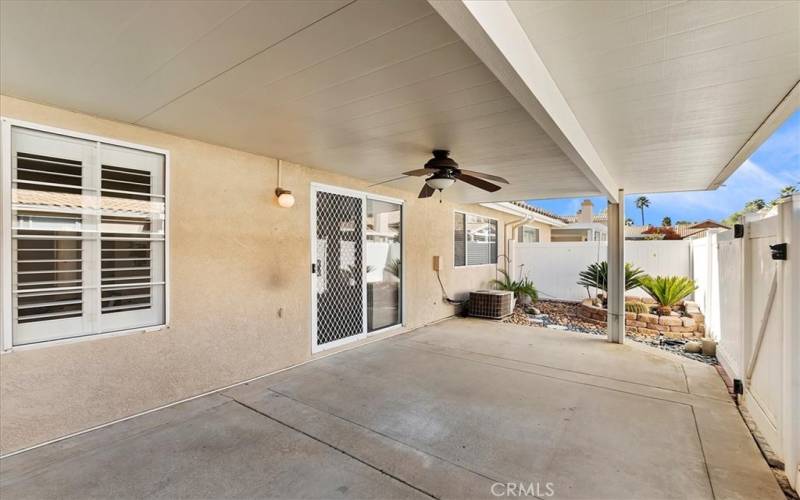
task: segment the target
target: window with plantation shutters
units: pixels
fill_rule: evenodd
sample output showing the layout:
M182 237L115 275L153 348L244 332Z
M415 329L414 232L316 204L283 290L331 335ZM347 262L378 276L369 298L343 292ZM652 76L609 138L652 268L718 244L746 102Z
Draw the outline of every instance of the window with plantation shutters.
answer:
M163 154L41 131L25 127L10 126L10 151L4 156L3 179L8 185L4 187L3 210L10 213L10 234L3 234L11 254L3 257L4 274L9 275L10 290L4 290L4 326L10 326L12 346L161 325L165 323L165 263L166 239L165 158Z
M454 263L455 267L492 264L497 264L497 221L491 218L459 212L455 212L454 229Z

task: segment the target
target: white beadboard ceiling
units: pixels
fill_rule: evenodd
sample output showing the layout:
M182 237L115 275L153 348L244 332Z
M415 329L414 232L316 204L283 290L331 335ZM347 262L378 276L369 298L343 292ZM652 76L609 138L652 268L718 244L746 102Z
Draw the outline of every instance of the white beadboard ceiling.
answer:
M459 183L445 192L448 198L469 202L591 195L599 192L425 0L185 1L135 1L0 1L0 90L3 94L106 117L377 182L424 164L433 148L448 148L463 167L506 176L513 183L493 195ZM630 192L705 189L798 78L798 4L761 2L665 4L658 2L526 2L512 2L513 10L610 172ZM398 187L419 191L421 179L396 181Z

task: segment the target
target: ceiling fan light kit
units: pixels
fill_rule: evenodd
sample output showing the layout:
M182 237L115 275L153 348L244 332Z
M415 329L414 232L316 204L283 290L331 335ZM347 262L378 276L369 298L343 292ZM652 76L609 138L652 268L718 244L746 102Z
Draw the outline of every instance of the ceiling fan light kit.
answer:
M432 176L426 179L425 183L432 188L440 191L450 186L455 183L455 179L448 173L437 173Z
M426 177L425 182L419 194L418 198L429 198L437 191L441 191L451 186L457 181L462 181L474 187L490 192L496 192L502 188L486 179L505 184L509 184L507 180L499 176L459 168L457 162L449 157L449 151L437 149L432 151L433 157L425 163L424 168L404 172L403 176ZM401 177L377 183L373 186L401 179Z

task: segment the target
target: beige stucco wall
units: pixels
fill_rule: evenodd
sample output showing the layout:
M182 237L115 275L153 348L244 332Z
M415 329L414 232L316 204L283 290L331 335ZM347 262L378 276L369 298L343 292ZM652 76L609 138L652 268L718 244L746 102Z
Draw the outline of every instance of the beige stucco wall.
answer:
M170 177L171 316L170 329L6 352L0 355L0 451L6 453L267 373L310 359L309 199L311 181L366 191L366 182L305 167L284 164L282 185L294 191L297 201L293 209L282 209L275 204L276 160L121 123L0 96L0 113L4 116L169 150L171 154ZM381 186L370 191L405 199L406 328L412 328L452 315L453 307L443 303L431 262L434 255L443 257L442 277L451 295L486 286L495 275L494 266L453 269L453 212L455 208L499 218L502 242L503 222L512 217L479 206L439 203L438 199L417 200L415 194Z

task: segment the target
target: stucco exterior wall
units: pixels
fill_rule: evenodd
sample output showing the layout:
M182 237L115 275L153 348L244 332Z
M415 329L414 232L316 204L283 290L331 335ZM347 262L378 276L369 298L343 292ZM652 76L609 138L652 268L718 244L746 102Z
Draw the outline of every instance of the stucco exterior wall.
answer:
M282 185L294 192L297 201L293 209L282 209L274 202L277 160L130 125L101 119L3 96L0 100L0 112L3 116L170 150L170 175L171 319L169 329L5 352L0 357L0 452L6 453L287 367L310 359L310 242L309 202L311 181L366 191L366 182L284 162ZM405 279L406 330L453 315L454 307L443 303L432 264L434 254L443 257L442 278L451 296L485 286L495 275L495 266L453 269L453 210L458 209L498 218L499 240L503 242L503 223L513 217L475 205L458 205L431 199L418 201L416 194L380 186L369 191L405 200Z

